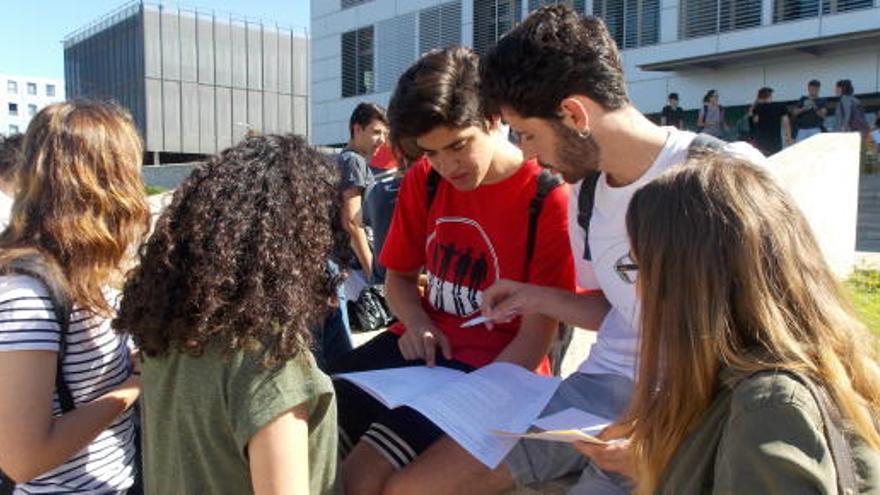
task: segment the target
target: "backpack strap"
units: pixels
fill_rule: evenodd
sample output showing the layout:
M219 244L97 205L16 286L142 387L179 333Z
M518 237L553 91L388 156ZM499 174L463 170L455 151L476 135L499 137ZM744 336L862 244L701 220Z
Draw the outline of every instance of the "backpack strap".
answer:
M577 218L578 224L585 230L585 237L583 259L591 262L592 258L589 243L589 230L595 199L596 188L601 174L598 170L583 179L579 190L578 201L578 213Z
M426 182L426 210L430 211L432 204L437 192L441 178L440 174L431 166Z
M789 369L779 369L771 371L789 375L806 387L813 397L818 406L823 424L824 433L836 472L838 493L842 495L856 495L858 491L858 481L853 453L842 427L843 419L837 406L830 398L824 388L818 385L807 376L797 371ZM769 372L766 370L753 373L750 377L760 373Z
M693 158L701 152L707 150L718 151L722 151L727 142L709 134L701 133L696 135L689 145L687 152L687 158L689 159Z
M534 255L537 233L538 221L546 199L549 194L563 183L562 179L548 170L544 169L537 177L536 192L529 204L528 215L528 224L526 254L524 260L524 276L528 275L531 262Z
M62 414L74 410L75 406L71 392L63 377L62 364L67 345L66 338L70 324L70 314L72 310L72 303L67 290L60 280L61 274L47 263L44 257L34 254L20 257L11 262L7 269L8 271L33 277L39 280L46 288L54 310L59 327L59 349L57 355L57 361L55 383Z

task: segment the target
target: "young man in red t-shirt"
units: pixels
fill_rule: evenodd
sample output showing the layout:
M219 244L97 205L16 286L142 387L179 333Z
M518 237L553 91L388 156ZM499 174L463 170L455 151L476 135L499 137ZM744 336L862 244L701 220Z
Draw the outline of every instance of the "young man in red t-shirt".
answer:
M501 279L511 279L573 291L575 283L573 260L567 232L567 186L558 186L549 192L537 217L534 248L531 258L527 257L529 211L542 170L535 160L524 160L521 151L497 133L498 118L482 114L478 93L478 56L469 48L455 47L427 53L402 76L391 100L388 114L394 139L403 149L416 149L426 157L412 166L403 181L392 224L380 260L387 269L385 294L400 322L335 365L336 372L436 364L469 371L495 361L511 362L542 373L549 373L547 355L558 321L538 314L515 318L490 330L482 325L462 329L462 323L480 314L482 291ZM390 410L347 381L336 381L343 449L355 445L344 466L346 493L380 493L395 469L401 469L443 436L443 432L416 411L406 407ZM423 270L427 273L427 287L420 291L418 282Z

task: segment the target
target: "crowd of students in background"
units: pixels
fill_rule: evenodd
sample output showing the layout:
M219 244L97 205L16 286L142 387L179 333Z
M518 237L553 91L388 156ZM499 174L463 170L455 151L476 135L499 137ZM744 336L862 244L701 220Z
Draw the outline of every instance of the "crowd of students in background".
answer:
M452 47L427 52L401 76L388 108L359 104L351 117L349 146L335 159L315 151L301 137L251 134L194 169L152 227L140 169L144 149L130 115L113 104L77 101L51 104L36 115L22 140L0 142L0 189L12 198L9 219L0 238L0 493L194 493L317 494L502 493L514 487L576 474L570 494L665 493L877 493L880 488L880 371L877 343L850 305L798 206L766 170L763 155L748 143L722 141L726 124L717 91L708 92L698 119L703 135L680 129L684 122L674 93L658 127L629 101L619 53L603 22L560 4L539 8L481 58L470 48ZM436 365L469 371L499 360L548 375L548 355L560 321L599 334L588 358L558 389L541 416L573 408L614 420L600 435L606 445L520 440L497 468L489 469L415 409L386 407L346 382L331 380L325 372ZM381 281L397 323L363 347L327 353L328 342L348 330L327 324L343 299L342 280L359 270L365 286ZM795 140L814 132L827 107L813 84L795 108ZM759 128L780 113L765 87L748 115ZM375 178L369 164L387 143L401 169ZM851 86L840 82L840 122L858 113ZM501 132L503 120L518 135L518 147ZM461 323L481 313L488 321L467 329Z
M864 105L856 96L852 82L848 79L838 80L835 85L835 96L838 100L833 106L834 112L829 114L830 105L826 98L820 97L821 81L814 79L807 83L807 94L793 102L774 102L773 97L774 89L770 87L760 87L753 102L749 104L744 115L734 123L726 118L724 106L720 105L718 92L712 88L705 94L702 105L698 110L694 130L729 140L741 139L752 143L767 156L777 153L787 146L823 132L860 132L870 150L880 154L880 112L876 117L873 126L866 115ZM659 114L660 124L685 129L685 110L679 106L679 94L674 92L668 95L667 102ZM827 119L832 117L831 124Z

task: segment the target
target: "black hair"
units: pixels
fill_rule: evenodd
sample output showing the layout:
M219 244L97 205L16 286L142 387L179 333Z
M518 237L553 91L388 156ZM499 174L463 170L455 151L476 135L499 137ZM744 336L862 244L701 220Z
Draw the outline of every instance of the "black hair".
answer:
M384 108L374 103L366 102L360 102L355 108L350 116L349 125L350 137L354 137L354 126L357 125L363 128L368 126L373 120L378 120L388 126L388 120Z

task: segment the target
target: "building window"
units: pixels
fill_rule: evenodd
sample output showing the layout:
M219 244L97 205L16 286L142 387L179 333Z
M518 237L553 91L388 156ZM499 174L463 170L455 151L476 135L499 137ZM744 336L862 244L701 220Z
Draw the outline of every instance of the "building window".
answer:
M423 10L419 14L419 53L424 53L435 48L442 48L452 45L461 43L461 29L462 25L461 14L461 1L455 1Z
M27 82L27 94L30 95L36 95L37 93L37 87L36 83Z
M774 22L780 22L817 17L820 12L824 15L839 13L873 7L873 0L775 0L773 18Z
M47 84L46 87L46 96L50 97L54 97L56 93L56 89L55 85L51 84Z
M11 80L7 80L7 92L10 94L17 94L18 90L18 86L16 81Z
M18 104L14 103L9 103L8 106L8 115L11 116L18 116Z
M567 4L573 7L578 13L584 14L586 9L586 0L528 0L528 10L531 12L543 6L555 4Z
M341 8L344 9L353 7L362 4L369 2L371 0L341 0Z
M680 7L680 39L693 38L736 30L760 26L761 22L761 0L682 0Z
M37 112L37 106L34 104L28 104L28 115L31 117L35 116Z
M343 33L342 38L342 97L348 97L372 93L375 87L375 81L373 65L373 41L374 37L373 26Z
M9 127L9 135L11 135L18 134L20 131L18 126L10 124Z
M620 49L632 48L656 44L659 42L659 0L594 0L593 7L593 13L604 20L611 35Z
M484 54L496 43L498 39L511 29L521 20L522 0L474 0L473 8L474 24L473 41L475 50L480 54Z

